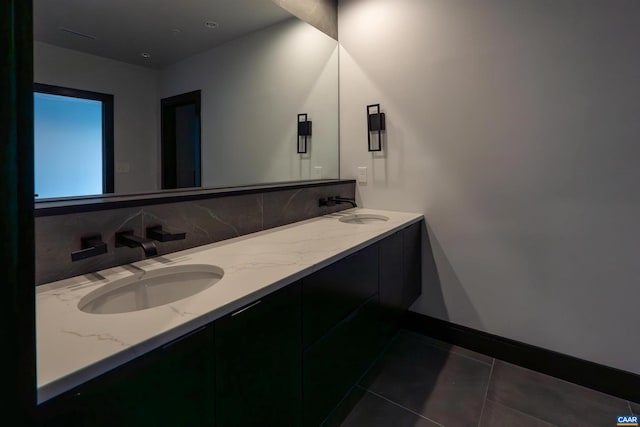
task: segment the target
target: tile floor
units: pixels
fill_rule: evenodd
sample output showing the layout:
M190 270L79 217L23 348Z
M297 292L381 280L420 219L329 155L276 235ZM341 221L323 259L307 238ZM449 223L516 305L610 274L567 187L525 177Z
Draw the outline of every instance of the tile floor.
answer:
M640 405L504 362L463 348L450 345L413 332L402 330L350 394L324 425L329 426L358 427L426 427L440 426L449 427L466 426L489 427L592 427L616 426L617 415L640 414Z

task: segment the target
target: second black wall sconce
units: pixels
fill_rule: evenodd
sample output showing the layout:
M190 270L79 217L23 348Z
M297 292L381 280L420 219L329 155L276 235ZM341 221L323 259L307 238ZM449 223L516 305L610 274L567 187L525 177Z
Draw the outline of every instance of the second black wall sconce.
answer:
M380 112L380 104L367 105L368 140L368 151L382 151L382 138L381 133L386 130L385 113ZM377 133L377 141L372 141L371 133Z
M307 153L308 149L307 138L311 136L312 122L308 120L308 117L306 113L298 114L298 132L297 149L297 153Z

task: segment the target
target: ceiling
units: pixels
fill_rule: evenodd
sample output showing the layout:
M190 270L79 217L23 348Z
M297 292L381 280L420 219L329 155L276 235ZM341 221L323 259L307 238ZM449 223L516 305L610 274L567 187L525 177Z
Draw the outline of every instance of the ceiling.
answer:
M161 68L228 41L287 19L293 16L269 0L34 0L34 40L146 67ZM217 28L209 28L205 24L208 20L217 23ZM148 53L150 57L144 58L141 53Z

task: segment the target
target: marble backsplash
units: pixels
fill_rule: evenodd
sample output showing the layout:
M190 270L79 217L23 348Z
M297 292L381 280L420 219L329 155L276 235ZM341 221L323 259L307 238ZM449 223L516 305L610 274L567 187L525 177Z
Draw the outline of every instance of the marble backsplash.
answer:
M212 198L155 204L150 200L149 205L35 217L36 252L36 285L47 283L141 260L145 257L141 248L115 247L115 232L132 229L135 235L143 237L147 227L161 225L165 231L175 233L186 232L186 239L169 242L155 242L159 255L165 254L243 235L350 208L350 204L341 204L329 207L319 207L318 199L332 196L355 198L355 182L351 181L319 186L312 185L302 188L271 188L245 194L227 195L212 194ZM108 253L75 262L71 262L71 252L80 250L81 238L100 233L108 248Z

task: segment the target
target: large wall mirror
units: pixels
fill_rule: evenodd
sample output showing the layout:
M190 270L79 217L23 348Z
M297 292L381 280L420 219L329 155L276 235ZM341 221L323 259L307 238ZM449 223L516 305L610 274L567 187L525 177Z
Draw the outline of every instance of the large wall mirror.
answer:
M128 194L156 192L168 188L201 187L215 188L306 180L338 178L338 42L267 0L34 0L34 72L36 192L41 199L109 193ZM309 128L296 123L303 113L312 124L306 153L301 153L298 132ZM61 180L61 187L88 184L73 193L49 188L55 180ZM103 103L99 99L112 99L112 106Z

